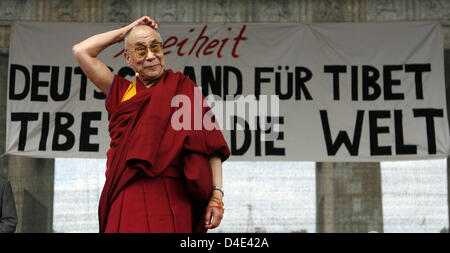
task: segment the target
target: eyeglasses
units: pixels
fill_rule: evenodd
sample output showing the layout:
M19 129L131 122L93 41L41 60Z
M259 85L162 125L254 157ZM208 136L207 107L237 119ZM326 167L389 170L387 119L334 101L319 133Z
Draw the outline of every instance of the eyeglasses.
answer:
M150 47L142 46L137 47L135 50L127 50L130 51L134 51L137 58L144 58L147 54L148 56L148 50L155 54L160 53L162 52L163 48L161 41L150 45Z

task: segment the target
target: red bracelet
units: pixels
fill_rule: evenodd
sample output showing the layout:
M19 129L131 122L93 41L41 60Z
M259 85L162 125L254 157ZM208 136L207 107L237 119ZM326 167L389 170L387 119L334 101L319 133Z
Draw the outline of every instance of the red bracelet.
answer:
M213 202L217 204L217 206L211 206L211 205L208 207L215 207L221 209L223 212L224 210L224 203L220 199L216 197L212 197L210 200L210 202Z

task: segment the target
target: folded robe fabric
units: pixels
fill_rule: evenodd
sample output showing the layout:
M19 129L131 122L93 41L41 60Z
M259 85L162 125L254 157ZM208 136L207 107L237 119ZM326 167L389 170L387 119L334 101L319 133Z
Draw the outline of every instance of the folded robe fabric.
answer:
M111 139L111 146L107 154L107 166L106 179L99 203L99 218L100 232L104 232L107 223L108 215L112 203L124 187L142 177L151 177L163 175L174 159L181 157L183 162L182 171L185 178L188 190L193 200L193 232L205 232L201 225L203 212L211 192L212 180L212 174L208 159L211 155L218 155L223 162L229 157L230 151L224 138L215 121L214 114L210 118L209 106L203 106L204 98L195 94L195 90L199 87L187 77L178 72L174 73L170 70L166 70L159 82L153 87L141 90L130 99L119 104L111 113L109 128ZM173 129L172 121L177 122L181 119L187 120L190 124L182 129ZM179 113L182 108L186 112L190 111L191 120L184 118L173 118L174 112ZM184 102L174 104L174 97L179 98ZM203 121L199 129L198 121L192 120L197 117ZM141 81L137 77L137 82Z

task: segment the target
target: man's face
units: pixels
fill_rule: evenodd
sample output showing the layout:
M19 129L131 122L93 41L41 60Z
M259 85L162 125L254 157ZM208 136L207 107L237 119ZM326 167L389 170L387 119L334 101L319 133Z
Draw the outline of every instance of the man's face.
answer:
M126 41L126 49L125 58L128 64L139 74L139 78L145 83L150 82L162 76L164 72L165 62L162 47L157 53L158 46L161 46L162 40L159 34L151 28L147 26L137 26L132 29ZM141 53L145 51L145 54Z

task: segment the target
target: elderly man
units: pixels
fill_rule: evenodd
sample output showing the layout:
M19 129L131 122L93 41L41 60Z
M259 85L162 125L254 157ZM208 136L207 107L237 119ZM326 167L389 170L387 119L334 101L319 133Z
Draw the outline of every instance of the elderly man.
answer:
M199 129L174 129L171 118L177 109L172 102L177 95L187 96L191 100L192 108L195 103L203 104L203 96L201 101L194 101L194 91L198 86L183 74L166 70L161 35L155 30L159 27L151 18L145 16L130 24L115 30L95 35L73 46L74 55L87 77L106 95L106 108L111 115L109 125L111 143L107 155L106 180L99 203L99 218L100 232L205 232L218 226L223 216L222 162L229 157L230 152L221 132L217 127L210 130L203 126ZM118 75L114 75L104 63L97 58L100 52L109 46L124 40L124 54L126 62L136 71L136 82L131 82ZM209 108L202 107L202 118L207 114ZM215 124L214 115L210 120Z

